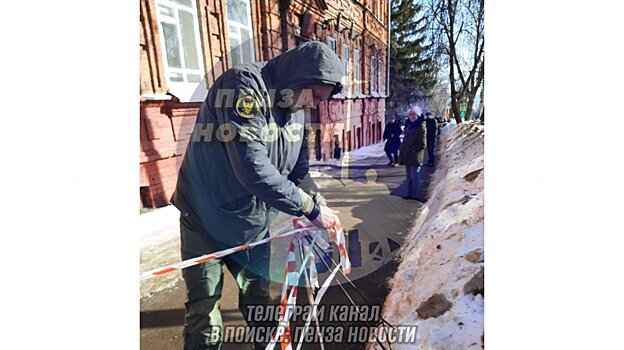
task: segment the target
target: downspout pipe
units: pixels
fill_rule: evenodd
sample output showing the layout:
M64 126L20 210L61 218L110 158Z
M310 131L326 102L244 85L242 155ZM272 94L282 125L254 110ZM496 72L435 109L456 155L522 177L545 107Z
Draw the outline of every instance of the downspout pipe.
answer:
M391 34L391 4L392 0L388 0L388 18L387 31L388 35L387 42L387 57L386 61L387 65L386 90L386 97L387 99L390 95L390 56Z

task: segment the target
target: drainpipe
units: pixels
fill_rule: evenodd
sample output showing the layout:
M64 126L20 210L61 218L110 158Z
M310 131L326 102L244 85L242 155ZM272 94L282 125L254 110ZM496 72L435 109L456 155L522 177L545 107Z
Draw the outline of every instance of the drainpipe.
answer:
M387 31L388 35L387 42L387 56L386 60L387 66L386 92L386 98L388 98L390 93L390 54L391 32L391 4L392 0L388 0L388 18Z

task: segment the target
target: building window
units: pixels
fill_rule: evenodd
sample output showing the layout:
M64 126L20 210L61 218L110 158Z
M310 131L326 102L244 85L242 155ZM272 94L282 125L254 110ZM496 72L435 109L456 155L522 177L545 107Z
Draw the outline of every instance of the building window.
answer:
M345 44L343 44L342 49L342 64L343 74L342 85L345 87L344 92L345 90L345 95L349 96L351 91L350 87L351 85L349 79L349 65L350 49L349 45Z
M355 48L357 49L354 49L354 56L353 60L354 64L354 93L358 95L361 91L360 86L360 78L361 80L360 72L360 56L359 49Z
M233 65L238 65L255 61L255 46L253 41L251 16L249 0L226 0L228 32L231 58Z
M327 44L336 54L336 40L335 38L331 36L327 36Z
M372 56L371 59L370 83L370 91L371 93L377 91L376 85L377 79L376 69L377 67L377 61L375 56Z
M201 44L196 9L194 2L190 0L158 0L158 15L160 35L165 53L164 58L166 70L166 78L169 83L192 83L195 85L201 82L204 73Z

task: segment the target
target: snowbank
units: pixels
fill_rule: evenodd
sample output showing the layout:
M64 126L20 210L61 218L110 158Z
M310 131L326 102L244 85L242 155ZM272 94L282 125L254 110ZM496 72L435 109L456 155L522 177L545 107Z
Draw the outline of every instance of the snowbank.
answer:
M469 123L449 131L442 136L438 153L441 158L430 185L428 207L416 221L401 250L401 261L397 271L391 282L391 290L385 302L383 315L392 325L418 325L416 343L406 344L393 344L392 349L440 349L483 349L483 312L484 308L483 265L484 258L483 241L484 213L484 162L483 143L484 127L475 123ZM379 349L379 345L373 345L373 349Z

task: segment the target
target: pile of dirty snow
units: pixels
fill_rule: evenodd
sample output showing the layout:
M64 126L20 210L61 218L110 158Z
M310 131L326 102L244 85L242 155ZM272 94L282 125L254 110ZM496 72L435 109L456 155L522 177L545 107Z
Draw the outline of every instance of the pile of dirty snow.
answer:
M401 250L401 261L397 271L391 282L392 289L385 302L383 315L392 325L417 325L416 343L406 344L393 344L392 350L403 349L483 349L484 269L483 231L484 227L484 126L472 122L449 131L442 136L438 150L438 168L434 174L429 189L427 207L416 221ZM379 349L379 345L371 344L372 348Z

